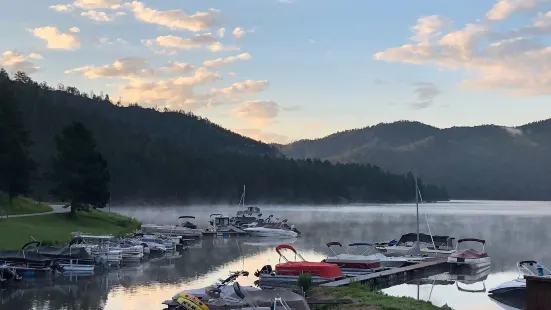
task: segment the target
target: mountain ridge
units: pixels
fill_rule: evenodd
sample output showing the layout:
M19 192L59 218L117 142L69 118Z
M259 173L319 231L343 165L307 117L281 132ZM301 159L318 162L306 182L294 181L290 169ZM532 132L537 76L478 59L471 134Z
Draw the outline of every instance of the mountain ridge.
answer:
M551 169L547 166L548 156L551 152L551 118L513 127L508 127L496 125L458 126L447 128L439 128L418 122L402 121L391 123L383 123L358 129L342 131L319 139L297 141L286 145L279 145L280 151L286 156L293 158L313 157L334 162L349 163L371 163L393 173L404 173L415 171L428 182L446 185L452 198L463 199L495 199L544 200L551 199L551 195L543 184L551 184ZM514 184L518 180L523 184Z

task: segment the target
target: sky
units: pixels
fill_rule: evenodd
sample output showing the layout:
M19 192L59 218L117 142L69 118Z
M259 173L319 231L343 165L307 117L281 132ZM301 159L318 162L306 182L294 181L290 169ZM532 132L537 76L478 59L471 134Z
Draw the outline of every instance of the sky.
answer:
M548 102L551 89L551 0L385 0L139 0L22 0L18 1L0 0L0 65L10 72L25 71L36 81L77 87L82 91L109 94L111 99L127 104L136 102L143 106L190 111L238 133L267 142L285 143L304 138L318 138L339 131L401 120L414 120L442 128L488 124L515 126L551 117L551 106Z

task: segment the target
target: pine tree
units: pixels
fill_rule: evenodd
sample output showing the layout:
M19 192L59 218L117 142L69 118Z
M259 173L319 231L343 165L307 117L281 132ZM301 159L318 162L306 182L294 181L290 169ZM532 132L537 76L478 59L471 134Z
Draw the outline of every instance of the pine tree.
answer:
M35 164L31 157L28 149L31 144L28 131L24 127L22 116L16 101L13 82L9 78L5 78L3 74L0 74L4 77L0 81L0 190L8 194L10 209L13 198L19 195L28 193L30 188L31 174L35 167Z
M56 137L57 151L57 155L53 160L53 181L56 183L51 192L63 201L70 201L71 211L71 215L75 216L77 210L86 204L99 208L105 207L110 198L109 186L110 176L107 163L103 157L96 149L96 142L92 135L82 123L78 122L74 122L64 128L60 136Z

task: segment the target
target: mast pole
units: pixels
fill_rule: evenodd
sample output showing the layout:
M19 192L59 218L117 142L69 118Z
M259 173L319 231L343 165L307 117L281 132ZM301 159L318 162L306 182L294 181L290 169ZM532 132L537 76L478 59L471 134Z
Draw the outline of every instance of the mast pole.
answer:
M414 175L415 181L415 193L416 211L417 229L417 242L419 246L420 237L419 230L420 225L419 224L419 214L418 195L419 193L418 188L417 177L418 176Z

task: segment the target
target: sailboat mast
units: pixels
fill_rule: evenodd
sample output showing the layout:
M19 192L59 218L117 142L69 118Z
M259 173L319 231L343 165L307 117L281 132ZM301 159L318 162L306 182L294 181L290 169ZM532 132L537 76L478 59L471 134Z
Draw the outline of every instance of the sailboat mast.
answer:
M417 241L418 245L420 241L419 229L420 225L419 224L419 214L418 195L419 193L418 188L417 177L416 175L414 176L415 180L415 196L416 208L417 226Z
M244 185L243 190L243 198L242 196L243 203L243 207L245 207L245 193L246 185Z

